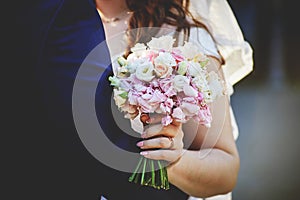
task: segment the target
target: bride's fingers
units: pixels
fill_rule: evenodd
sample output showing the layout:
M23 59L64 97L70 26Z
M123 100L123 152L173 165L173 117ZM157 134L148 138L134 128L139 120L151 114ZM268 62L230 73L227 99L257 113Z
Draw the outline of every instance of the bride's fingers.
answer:
M140 120L146 125L161 123L162 119L165 116L161 114L150 114L142 113L140 116Z
M154 114L156 115L152 115L148 116L151 118L148 119L146 124L153 124L162 123L163 116L164 118L165 116L166 115L158 114ZM173 120L171 124L176 126L180 126L181 124L182 123L176 120Z
M150 159L159 160L163 160L173 163L171 162L175 162L179 160L184 152L184 150L182 149L178 150L160 150L146 151L142 151L140 154L145 157Z
M158 137L156 138L150 139L138 142L137 145L139 147L142 149L148 149L159 148L163 148L176 149L177 143L179 143L173 140L175 140L174 138L162 137ZM182 148L181 146L178 148Z
M168 125L169 126L164 126L160 124L156 124L149 126L143 133L141 136L143 138L149 138L157 136L174 137L176 136L181 129L181 127L180 126L176 126L172 124Z

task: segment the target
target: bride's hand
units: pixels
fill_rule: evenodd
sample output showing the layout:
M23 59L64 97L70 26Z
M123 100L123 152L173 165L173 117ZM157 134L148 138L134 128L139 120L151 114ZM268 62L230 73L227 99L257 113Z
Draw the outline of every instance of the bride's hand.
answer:
M153 117L145 119L141 118L144 123L147 121L146 129L142 135L143 140L137 143L137 146L142 149L141 155L147 158L157 160L163 160L167 161L171 163L178 161L182 155L183 151L183 138L182 123L174 121L168 126L163 126L161 123L161 116L157 115ZM141 117L145 117L145 115Z

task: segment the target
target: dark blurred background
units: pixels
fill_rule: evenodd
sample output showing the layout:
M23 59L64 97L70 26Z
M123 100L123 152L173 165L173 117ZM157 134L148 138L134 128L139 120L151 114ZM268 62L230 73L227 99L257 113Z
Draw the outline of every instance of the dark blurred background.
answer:
M256 0L228 0L235 14L246 39L252 46L254 50L254 71L234 86L235 92L232 97L232 105L240 131L237 143L241 160L241 165L238 183L233 193L233 200L283 200L291 200L300 199L300 163L299 159L300 133L300 65L298 60L300 56L298 48L300 44L299 16L299 10L295 2L290 0L266 0L262 1Z

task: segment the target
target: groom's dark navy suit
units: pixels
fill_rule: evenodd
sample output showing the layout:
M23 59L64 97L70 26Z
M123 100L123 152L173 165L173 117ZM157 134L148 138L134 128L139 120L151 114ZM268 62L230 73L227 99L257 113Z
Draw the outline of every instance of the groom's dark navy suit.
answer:
M109 168L105 166L89 154L80 140L73 122L72 109L72 92L75 78L80 66L90 51L105 39L103 27L92 0L53 0L49 1L41 0L33 4L22 7L18 16L17 26L18 32L16 54L14 63L18 70L16 75L17 85L13 103L16 109L11 112L16 121L11 130L16 136L16 144L19 148L13 170L18 179L12 181L16 189L14 195L18 198L32 199L71 200L97 200L103 193L109 200L122 199L185 199L186 195L173 187L169 192L160 191L127 182L128 175ZM96 96L96 102L102 102L96 105L98 114L108 116L99 122L106 125L106 129L111 135L110 140L118 138L128 142L123 143L135 147L135 140L130 141L116 126L109 110L111 89L109 84L105 83L99 84ZM94 66L103 67L109 56L108 51L104 49L99 55L103 59L95 60ZM106 79L111 72L109 65L102 81Z
M28 199L55 199L59 200L96 199L103 193L110 192L108 187L110 182L105 175L113 173L90 155L82 144L76 132L72 117L71 102L73 84L78 68L90 51L98 44L104 40L104 34L102 25L95 8L93 1L81 0L54 0L48 1L42 0L28 5L22 6L17 20L18 34L15 57L18 61L13 61L20 70L16 72L18 78L16 95L17 99L15 103L18 108L14 114L16 120L13 128L19 148L19 165L13 172L19 175L14 182L15 192L13 196Z

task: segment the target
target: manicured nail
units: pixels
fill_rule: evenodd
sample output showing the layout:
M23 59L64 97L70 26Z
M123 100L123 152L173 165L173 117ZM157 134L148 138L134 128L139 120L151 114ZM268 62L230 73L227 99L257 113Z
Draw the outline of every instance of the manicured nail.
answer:
M138 147L141 147L145 144L143 143L145 142L141 141L136 144Z
M149 154L148 153L147 151L146 151L139 152L141 153L139 154L144 156Z

